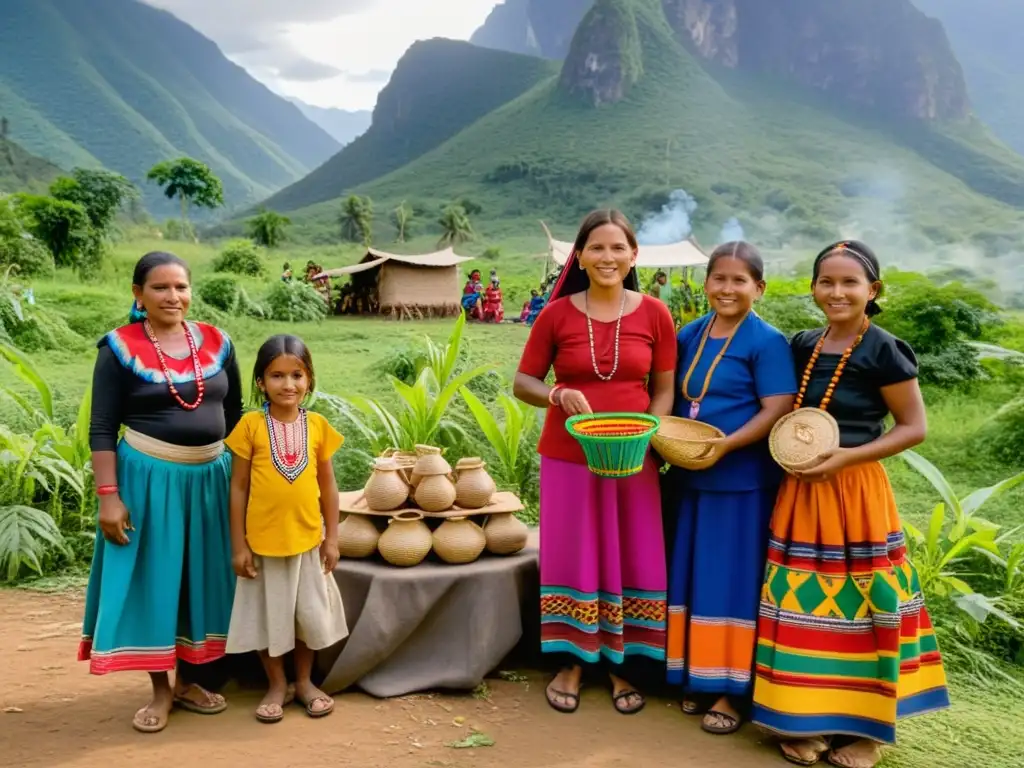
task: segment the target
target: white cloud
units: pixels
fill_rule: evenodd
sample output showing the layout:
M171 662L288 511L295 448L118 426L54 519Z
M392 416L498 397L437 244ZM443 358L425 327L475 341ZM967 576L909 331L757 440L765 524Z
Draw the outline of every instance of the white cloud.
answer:
M350 109L370 109L401 56L415 40L443 37L466 40L483 21L499 0L265 0L146 0L149 4L167 9L217 43L228 56L276 91L321 106L335 106Z

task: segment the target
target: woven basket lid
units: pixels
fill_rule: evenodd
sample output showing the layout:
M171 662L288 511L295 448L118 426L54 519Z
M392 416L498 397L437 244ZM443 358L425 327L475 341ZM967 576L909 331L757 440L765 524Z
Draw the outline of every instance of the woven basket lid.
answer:
M775 461L784 468L793 470L808 469L820 462L822 455L837 448L840 440L839 427L835 419L825 411L818 408L805 407L789 413L782 417L775 425L770 433L769 442L770 451Z

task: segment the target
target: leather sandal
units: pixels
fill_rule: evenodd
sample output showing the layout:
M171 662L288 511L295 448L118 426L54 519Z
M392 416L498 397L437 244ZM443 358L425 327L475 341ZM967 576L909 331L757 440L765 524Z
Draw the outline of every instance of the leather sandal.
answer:
M823 737L813 737L805 739L793 739L780 742L780 750L784 759L791 763L803 766L812 766L820 762L821 756L829 751L829 744ZM812 757L802 758L788 753L781 747L787 745L800 744L806 744L812 752Z
M546 689L545 694L547 702L552 708L561 713L570 714L576 712L579 707L580 700L579 693L575 694L568 692L552 688L550 682ZM558 697L568 699L571 703L566 705L556 701L554 697Z

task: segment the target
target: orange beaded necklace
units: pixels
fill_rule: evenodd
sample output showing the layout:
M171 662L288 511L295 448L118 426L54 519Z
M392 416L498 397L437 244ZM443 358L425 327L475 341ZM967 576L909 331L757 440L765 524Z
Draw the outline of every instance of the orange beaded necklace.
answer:
M853 342L844 352L834 372L818 408L822 410L826 410L836 387L850 357L855 349L862 341L870 325L870 319L865 317L860 332ZM828 327L819 339L805 368L799 389L794 402L793 411L801 408L812 371L819 357L827 336L832 327Z

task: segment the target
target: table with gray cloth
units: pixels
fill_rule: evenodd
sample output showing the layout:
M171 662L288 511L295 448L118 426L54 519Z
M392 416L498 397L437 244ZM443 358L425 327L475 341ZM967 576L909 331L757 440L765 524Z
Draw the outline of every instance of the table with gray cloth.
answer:
M317 667L325 677L320 687L332 696L354 686L375 697L391 697L430 689L473 690L512 653L523 638L534 638L532 623L539 620L538 531L533 529L525 550L510 556L493 556L486 553L476 562L465 565L448 565L431 557L412 569L392 566L375 557L367 560L340 559L334 573L341 592L351 635L338 645L317 653Z

